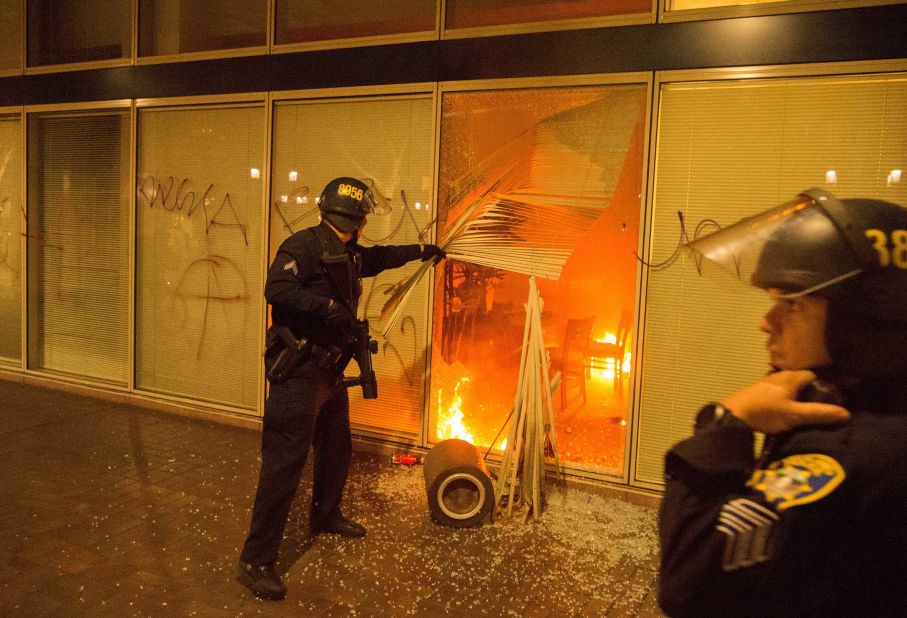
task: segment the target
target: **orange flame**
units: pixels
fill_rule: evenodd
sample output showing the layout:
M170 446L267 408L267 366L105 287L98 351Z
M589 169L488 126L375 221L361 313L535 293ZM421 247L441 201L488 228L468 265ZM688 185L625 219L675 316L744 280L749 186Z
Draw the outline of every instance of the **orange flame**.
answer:
M462 398L459 393L460 386L469 381L469 377L461 377L456 384L451 402L446 408L443 404L442 397L443 389L438 389L438 411L437 436L439 440L458 438L473 444L474 438L463 422L464 416L462 409Z

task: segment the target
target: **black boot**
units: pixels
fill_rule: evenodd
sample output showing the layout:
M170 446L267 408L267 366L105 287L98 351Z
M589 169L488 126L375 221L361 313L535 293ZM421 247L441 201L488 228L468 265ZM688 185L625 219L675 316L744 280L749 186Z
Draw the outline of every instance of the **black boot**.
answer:
M365 536L366 530L363 526L348 519L339 513L324 520L310 522L310 530L313 535L324 533L338 534L345 537L352 538L360 538Z
M274 570L273 565L253 565L240 559L239 566L238 580L259 597L269 600L281 600L286 596L287 588Z

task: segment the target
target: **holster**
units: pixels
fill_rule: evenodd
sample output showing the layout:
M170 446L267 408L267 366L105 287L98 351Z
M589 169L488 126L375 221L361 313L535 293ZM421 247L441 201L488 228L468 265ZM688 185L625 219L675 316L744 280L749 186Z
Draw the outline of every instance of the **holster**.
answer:
M266 357L267 378L271 384L279 384L287 380L295 370L309 359L311 352L308 340L304 337L297 340L290 329L284 326L276 326L272 325L268 331L266 339L267 350ZM274 358L269 364L269 358Z

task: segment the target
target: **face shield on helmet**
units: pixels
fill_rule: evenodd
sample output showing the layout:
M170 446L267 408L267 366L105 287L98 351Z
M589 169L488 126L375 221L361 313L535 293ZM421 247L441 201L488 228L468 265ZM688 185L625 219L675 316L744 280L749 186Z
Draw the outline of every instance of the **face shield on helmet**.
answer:
M790 298L810 294L817 294L845 306L850 310L879 320L907 322L907 209L882 200L862 199L839 200L825 190L814 189L804 192L792 201L752 217L684 245L696 260L707 259L720 265L760 288L782 290L782 297Z
M342 232L353 233L360 228L368 214L388 214L391 210L389 202L378 190L372 178L361 180L349 177L340 177L329 182L325 187L319 199L319 209L323 217Z
M826 192L813 190L800 195L795 199L689 243L685 246L697 260L709 259L760 288L776 288L785 292L784 297L794 297L816 292L857 275L874 265L875 255L862 238L855 247L844 231L853 228L853 222L846 222L843 204Z

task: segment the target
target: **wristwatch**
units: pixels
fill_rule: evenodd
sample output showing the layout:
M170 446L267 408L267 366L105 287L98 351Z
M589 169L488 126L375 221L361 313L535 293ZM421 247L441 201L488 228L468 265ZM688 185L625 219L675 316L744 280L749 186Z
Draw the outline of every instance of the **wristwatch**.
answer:
M713 402L706 405L701 408L696 415L694 423L694 431L697 431L707 426L713 425L720 426L731 426L736 425L741 427L748 428L746 424L722 404Z

